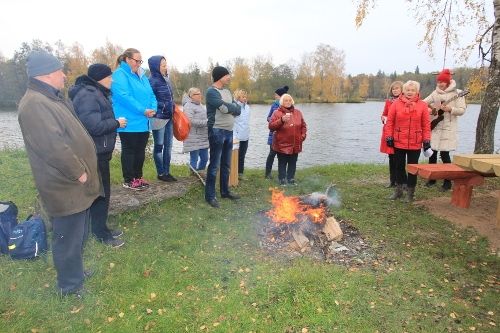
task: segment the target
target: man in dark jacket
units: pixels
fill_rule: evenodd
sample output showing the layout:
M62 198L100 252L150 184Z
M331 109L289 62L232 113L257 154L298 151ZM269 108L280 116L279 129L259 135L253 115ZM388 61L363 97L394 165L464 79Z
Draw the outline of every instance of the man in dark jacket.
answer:
M241 107L234 100L230 91L226 87L230 81L230 76L227 69L220 66L215 66L212 72L213 83L212 87L208 88L206 94L206 101L208 124L208 129L210 152L210 160L207 172L207 176L205 190L205 199L211 207L218 208L219 204L216 198L215 186L217 171L220 165L220 190L222 198L226 198L234 200L240 197L230 192L228 187L230 170L230 166L233 143L233 135L234 117L240 115L241 111Z
M71 104L62 95L60 91L64 86L66 76L62 71L62 64L56 57L44 51L32 51L27 60L28 88L19 105L18 118L35 183L43 205L52 222L53 232L52 247L53 259L57 274L57 290L63 295L74 294L81 297L83 289L84 274L83 263L83 244L88 230L89 208L93 202L102 192L94 143L89 135L78 119Z
M77 78L74 86L70 88L69 95L73 103L74 108L77 115L93 139L96 147L99 170L104 188L105 197L100 197L95 200L90 209L92 232L97 239L105 244L115 247L119 247L123 245L124 241L118 238L123 233L119 230L110 230L106 225L108 216L110 197L110 169L109 165L115 145L117 128L126 126L126 118L115 119L115 116L110 99L110 88L112 80L111 76L112 72L110 67L104 64L92 64L88 70L88 75L83 75Z

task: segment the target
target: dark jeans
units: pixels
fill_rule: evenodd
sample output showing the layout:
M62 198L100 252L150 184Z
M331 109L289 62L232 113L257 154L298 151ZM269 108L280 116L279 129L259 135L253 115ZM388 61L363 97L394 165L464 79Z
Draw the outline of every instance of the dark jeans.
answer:
M205 170L208 159L208 148L203 148L205 149L200 149L192 151L190 151L190 165L196 170Z
M244 162L246 154L248 147L248 140L246 141L241 141L239 142L238 161L238 172L239 174L243 174L244 170Z
M296 170L296 163L298 158L298 154L290 154L277 153L278 159L278 176L280 181L286 180L290 181L290 180L294 179Z
M169 120L163 128L159 130L153 130L154 150L153 154L154 160L158 175L168 175L170 172L170 165L172 148L173 140L173 121Z
M216 198L215 183L216 183L217 171L220 165L220 192L222 196L229 194L229 189L228 185L229 179L231 158L233 145L233 132L227 130L215 128L209 128L208 131L210 151L210 160L207 172L207 176L205 190L205 200L209 201Z
M149 132L120 132L119 134L122 148L121 159L123 177L125 182L129 182L137 178L141 178L143 174L142 170L145 158L145 151L149 136Z
M57 275L57 289L63 294L74 292L82 288L84 278L83 255L84 243L88 236L90 213L88 209L81 212L67 216L57 217L51 218L53 230L52 247L53 260Z
M407 180L407 186L410 188L415 188L417 181L417 176L412 174L407 174L406 169L406 163L411 164L417 164L420 154L421 150L408 150L396 148L395 147L396 168L397 172L396 173L396 183L400 185L404 184L405 176Z
M271 173L274 161L275 158L277 153L272 149L272 146L270 146L270 150L266 161L266 172L265 170L266 175L270 175Z
M109 230L106 224L108 218L108 214L110 198L110 169L109 164L113 153L97 154L98 162L98 167L100 172L104 190L105 197L100 196L95 200L90 208L91 224L92 234L101 241L112 238Z

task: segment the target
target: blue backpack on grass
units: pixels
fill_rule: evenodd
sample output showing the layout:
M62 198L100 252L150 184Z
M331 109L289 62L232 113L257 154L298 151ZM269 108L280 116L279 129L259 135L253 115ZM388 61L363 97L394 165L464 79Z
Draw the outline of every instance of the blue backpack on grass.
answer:
M8 245L11 232L17 224L18 208L13 202L9 201L0 201L0 254L9 254Z
M11 231L8 245L9 253L12 259L30 259L35 258L46 252L48 248L47 243L47 238L45 225L41 217L30 215L27 220L15 226Z

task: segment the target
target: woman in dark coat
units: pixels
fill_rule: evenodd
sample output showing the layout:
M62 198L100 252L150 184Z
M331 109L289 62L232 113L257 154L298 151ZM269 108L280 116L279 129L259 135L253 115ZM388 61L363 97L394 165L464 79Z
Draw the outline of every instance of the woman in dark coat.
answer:
M106 224L108 215L110 196L110 174L109 165L115 145L116 139L116 131L119 127L124 128L126 125L126 118L115 119L115 116L110 99L111 92L110 89L112 80L111 76L112 72L109 66L102 64L92 64L88 70L88 75L83 75L77 78L75 85L70 88L69 95L72 100L76 114L93 139L96 147L99 171L101 176L105 194L105 197L98 197L94 202L90 208L92 232L98 240L113 247L119 247L123 245L124 241L117 238L123 234L120 230L110 230Z
M296 164L298 155L302 150L302 143L306 138L307 126L303 118L301 111L294 107L294 102L292 97L288 94L283 94L280 99L280 106L273 114L269 123L269 129L274 132L273 134L272 149L277 152L278 160L278 173L280 185L296 185L295 178Z

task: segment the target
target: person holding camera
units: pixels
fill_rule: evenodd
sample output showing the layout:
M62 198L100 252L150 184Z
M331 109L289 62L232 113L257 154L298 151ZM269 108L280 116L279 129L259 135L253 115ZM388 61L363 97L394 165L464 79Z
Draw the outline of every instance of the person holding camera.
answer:
M430 148L431 133L430 128L430 117L426 103L420 99L419 91L420 85L418 82L409 80L403 86L403 93L391 106L389 110L385 131L385 137L387 145L394 148L396 160L396 186L393 193L389 199L394 200L401 198L403 195L403 186L405 175L407 176L407 202L412 202L414 198L415 187L417 182L417 176L412 174L406 174L406 163L411 164L417 164L422 147L426 150Z

